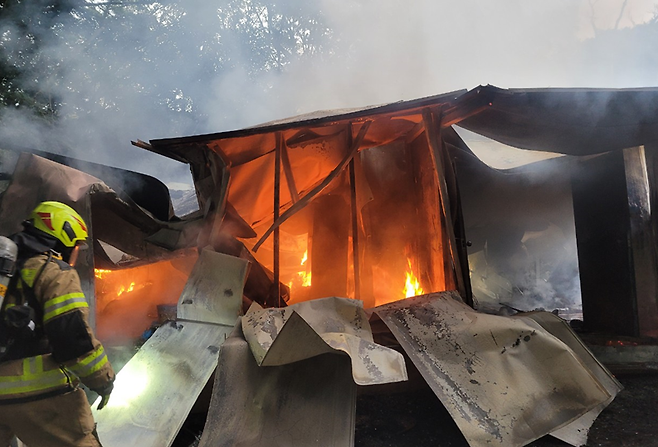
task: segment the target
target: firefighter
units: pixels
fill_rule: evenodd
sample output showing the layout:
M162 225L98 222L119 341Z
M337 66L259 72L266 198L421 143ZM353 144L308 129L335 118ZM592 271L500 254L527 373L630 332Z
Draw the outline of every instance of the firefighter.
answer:
M95 337L88 323L88 304L82 291L79 276L73 268L79 252L88 235L87 227L78 213L63 203L48 201L39 204L23 224L24 230L10 237L18 247L16 270L10 281L0 313L0 447L8 446L14 435L30 447L100 446L89 404L84 390L79 387L79 381L102 397L99 409L106 404L112 389L115 374L101 344Z

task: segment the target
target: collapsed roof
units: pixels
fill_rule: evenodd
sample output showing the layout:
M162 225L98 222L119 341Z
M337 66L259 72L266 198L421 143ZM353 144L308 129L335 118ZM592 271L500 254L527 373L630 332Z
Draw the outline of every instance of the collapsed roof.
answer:
M401 138L408 140L422 131L422 110L431 109L440 116L441 127L445 129L454 124L497 141L517 148L574 155L588 155L658 142L658 88L628 89L504 89L486 85L469 91L463 90L425 98L360 108L315 112L239 130L185 137L151 140L149 145L141 146L170 158L189 163L199 181L208 176L201 172L202 148L220 154L231 168L231 186L228 198L243 218L253 226L272 214L272 184L277 133L282 133L290 153L287 164L294 173L294 179L288 171L282 180L281 201L282 207L290 206L295 195L310 188L324 178L342 157L341 146L328 146L329 137L341 134L348 124L372 123L358 150L381 146ZM307 170L309 157L320 164ZM305 152L295 149L314 145L314 150ZM450 138L451 129L445 132Z

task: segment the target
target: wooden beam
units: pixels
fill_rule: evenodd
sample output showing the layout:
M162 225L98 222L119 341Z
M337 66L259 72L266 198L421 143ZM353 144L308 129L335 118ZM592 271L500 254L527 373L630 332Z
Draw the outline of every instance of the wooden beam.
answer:
M365 121L361 127L358 135L354 141L346 156L341 161L320 184L313 189L296 203L294 204L277 219L276 218L272 226L268 229L254 246L252 251L256 252L262 244L272 232L293 215L305 207L341 173L352 159L357 152L372 122L373 121Z
M425 131L425 126L423 121L422 121L418 123L407 133L407 134L405 138L405 144L410 144Z
M274 180L274 222L279 221L280 211L280 193L281 171L281 156L284 144L283 139L283 135L281 131L276 133L275 165ZM280 239L279 228L278 226L274 229L273 252L273 266L274 288L280 308L281 306L280 295Z
M281 159L282 165L293 204L299 201L299 194L296 187L292 170L288 154L288 149L284 139L282 137L280 147L281 145ZM277 147L280 145L277 143ZM280 134L283 132L279 132Z
M230 173L227 165L221 155L209 150L207 152L210 172L215 186L209 200L206 218L207 219L208 215L212 215L211 219L209 241L210 245L214 247L219 245L219 237L221 224L225 215L230 179ZM204 246L202 238L200 247Z
M356 186L355 161L353 157L349 163L350 202L351 207L352 233L353 268L353 272L355 289L355 299L361 300L360 270L359 247L359 235L358 214ZM348 145L351 147L352 133L351 128L348 137Z
M447 185L445 179L445 170L442 157L443 148L437 135L442 126L441 121L436 118L430 109L423 109L423 120L427 141L432 159L436 168L437 180L439 186L440 200L447 233L448 231L451 259L456 277L458 289L461 296L466 299L466 289L463 274L459 260L459 251L457 248L450 207Z
M455 106L443 109L441 112L441 119L439 125L444 128L457 124L465 119L480 113L493 105L493 99L488 96L479 89L476 89L460 97L459 104Z

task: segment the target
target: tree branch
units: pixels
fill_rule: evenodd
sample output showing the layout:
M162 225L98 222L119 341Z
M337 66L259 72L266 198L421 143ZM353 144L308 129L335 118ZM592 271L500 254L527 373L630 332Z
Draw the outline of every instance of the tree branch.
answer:
M619 25L628 2L628 0L624 0L619 14L617 19L615 23L614 29L619 29Z

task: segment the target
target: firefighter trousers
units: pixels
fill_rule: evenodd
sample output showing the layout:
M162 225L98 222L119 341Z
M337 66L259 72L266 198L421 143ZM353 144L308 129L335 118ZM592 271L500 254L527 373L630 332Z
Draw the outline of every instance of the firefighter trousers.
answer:
M96 435L94 421L86 395L82 389L78 388L65 394L25 403L11 404L0 404L0 447L8 447L14 435L29 447L101 447Z

